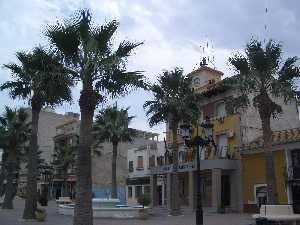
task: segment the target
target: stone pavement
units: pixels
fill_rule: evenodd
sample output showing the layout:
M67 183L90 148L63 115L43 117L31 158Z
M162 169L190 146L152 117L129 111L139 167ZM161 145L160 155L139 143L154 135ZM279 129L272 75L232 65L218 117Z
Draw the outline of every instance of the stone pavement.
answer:
M174 217L172 216L168 216L166 209L155 209L152 214L148 220L128 219L94 219L94 225L195 225L195 218L194 213L188 210L183 210L183 215ZM15 210L4 210L0 209L0 225L72 225L72 217L68 216L58 215L56 210L56 206L54 201L49 202L49 206L46 209L48 214L47 221L42 223L33 221L25 221L21 219L24 205L24 201L19 199L14 202L15 206ZM210 213L205 210L204 225L250 225L254 223L249 214L220 214Z

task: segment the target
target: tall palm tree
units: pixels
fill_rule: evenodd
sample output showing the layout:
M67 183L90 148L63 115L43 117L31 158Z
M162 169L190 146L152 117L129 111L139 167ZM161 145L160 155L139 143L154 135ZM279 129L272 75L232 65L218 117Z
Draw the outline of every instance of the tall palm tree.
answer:
M92 206L91 202L92 194L91 165L91 134L94 112L97 105L102 102L109 96L113 97L127 93L131 87L144 87L143 75L139 71L129 72L126 71L126 61L134 49L143 43L132 43L128 41L122 41L116 49L116 51L113 45L113 37L118 27L119 23L114 20L101 26L94 25L91 20L91 13L87 10L82 10L77 13L73 19L66 21L62 23L58 22L54 25L50 25L46 30L46 34L52 44L58 53L62 55L66 67L74 71L74 80L81 82L82 86L79 102L81 117L79 142L76 168L77 168L76 202L75 206L74 221L74 225L90 225L93 223L92 218Z
M30 147L28 155L28 161L27 184L26 190L27 194L23 216L24 219L34 219L37 205L37 170L38 162L37 158L38 146L38 137L37 139L39 116L42 107L47 106L54 106L63 102L64 101L71 101L71 95L70 86L73 84L70 78L70 71L67 70L61 65L59 57L53 53L41 47L36 47L30 53L22 52L17 52L16 56L20 64L13 63L4 65L4 67L10 70L13 77L12 81L8 81L0 86L0 90L8 89L10 95L13 99L20 98L28 101L31 107L32 113L32 125L30 141Z
M172 176L172 187L178 187L178 176L177 172L178 162L178 153L177 132L178 126L180 121L193 121L198 115L198 108L193 90L191 87L191 78L187 77L183 74L183 70L179 68L175 68L174 70L168 71L164 71L162 75L159 77L158 84L155 84L150 88L154 96L154 100L148 101L147 100L143 107L147 109L147 116L150 116L149 121L150 126L153 126L159 123L163 122L167 122L172 133L173 169L174 167L174 172ZM171 190L171 215L176 215L180 214L180 209L178 192L176 188Z
M299 99L299 92L296 90L295 81L300 75L299 67L296 66L297 57L287 58L284 62L282 59L282 45L271 40L267 42L265 46L258 40L252 40L246 45L245 54L237 54L230 58L229 61L233 66L238 74L228 81L232 84L240 89L242 95L230 101L236 105L241 106L247 106L251 103L258 110L261 121L263 137L263 147L265 155L266 165L267 200L269 204L278 204L278 198L272 148L272 132L270 124L271 115L273 117L282 112L282 107L276 103L275 98L282 98L286 104L287 103L295 98ZM254 97L251 102L249 96Z
M96 120L93 128L94 140L99 143L109 140L112 144L113 148L112 163L112 198L117 198L117 174L116 170L118 147L119 142L131 142L136 134L135 130L128 127L128 126L134 117L132 116L128 116L128 108L124 109L118 109L116 105L115 106L106 108L106 109L100 111L98 115L96 116Z
M0 157L1 164L0 169L1 167L0 176L0 197L2 197L5 193L5 185L4 180L5 182L6 173L5 166L4 166L7 159L7 151L5 150L6 146L5 141L5 135L6 131L5 131L4 127L0 126L0 143L1 155L1 159Z
M70 145L66 145L64 146L59 146L55 148L53 156L53 161L51 164L57 169L61 170L63 174L64 185L63 188L63 196L67 196L68 195L67 188L67 180L68 170L75 162L75 157L74 148Z
M0 145L5 151L7 155L7 159L5 160L3 165L5 169L6 173L6 182L4 194L5 194L4 201L2 207L4 209L13 209L13 199L17 191L17 181L19 166L19 162L21 155L22 148L29 138L30 130L30 123L28 123L28 116L24 109L15 110L5 107L5 112L0 118L0 129L2 130L0 140Z

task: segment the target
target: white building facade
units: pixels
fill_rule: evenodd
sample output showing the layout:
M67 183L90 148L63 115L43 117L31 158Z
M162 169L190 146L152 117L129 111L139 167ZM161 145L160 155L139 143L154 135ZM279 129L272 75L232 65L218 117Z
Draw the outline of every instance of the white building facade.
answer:
M165 143L152 140L148 140L150 141L145 145L134 148L128 149L127 159L128 163L128 177L126 181L126 197L129 204L136 204L138 200L139 196L145 194L152 198L151 187L151 168L157 167L158 163L159 157L164 153ZM162 177L158 177L157 180L157 191L156 189L158 205L166 205L166 180Z

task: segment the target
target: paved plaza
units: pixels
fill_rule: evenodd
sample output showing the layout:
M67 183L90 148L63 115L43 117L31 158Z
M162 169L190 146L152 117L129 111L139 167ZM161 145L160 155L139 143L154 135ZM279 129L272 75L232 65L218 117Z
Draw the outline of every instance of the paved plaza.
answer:
M165 209L154 209L152 214L148 220L128 219L94 219L94 225L194 225L194 213L188 210L183 210L183 215L175 217L169 216ZM42 223L38 222L29 221L25 221L21 219L24 204L23 200L18 199L14 201L15 205L15 210L4 210L0 209L0 225L56 225L72 225L72 217L68 216L59 215L57 212L56 206L54 201L49 202L49 206L46 209L48 214L47 221ZM250 215L246 214L216 214L211 212L205 211L205 225L248 225L253 224Z

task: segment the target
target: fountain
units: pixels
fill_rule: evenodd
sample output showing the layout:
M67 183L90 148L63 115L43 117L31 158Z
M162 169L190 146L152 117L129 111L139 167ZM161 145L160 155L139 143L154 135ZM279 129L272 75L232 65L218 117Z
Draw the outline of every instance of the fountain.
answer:
M122 204L121 203L119 199L115 199L109 198L110 199L98 198L93 198L92 200L93 216L95 218L138 218L145 217L145 214L148 214L148 207L144 207L141 205L130 206L125 204L126 205ZM70 203L68 204L59 204L58 207L58 213L64 215L74 215L74 209L75 205L74 203Z

